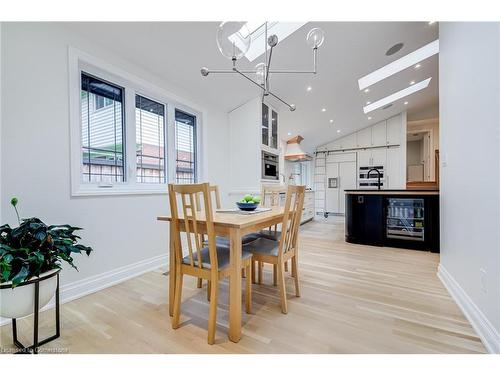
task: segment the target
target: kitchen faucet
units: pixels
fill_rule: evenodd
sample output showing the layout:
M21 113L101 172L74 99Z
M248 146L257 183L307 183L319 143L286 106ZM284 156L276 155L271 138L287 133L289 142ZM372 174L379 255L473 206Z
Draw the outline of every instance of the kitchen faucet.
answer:
M367 174L367 178L368 180L370 178L370 174L372 171L376 171L378 175L378 190L382 189L381 188L381 184L380 179L381 179L381 175L380 171L376 168L373 168L369 170Z

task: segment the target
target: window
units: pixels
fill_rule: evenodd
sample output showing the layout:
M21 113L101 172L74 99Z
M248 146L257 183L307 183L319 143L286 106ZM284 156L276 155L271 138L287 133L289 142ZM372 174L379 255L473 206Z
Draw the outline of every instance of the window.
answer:
M124 150L123 133L124 129L123 112L123 89L82 72L81 83L81 124L82 146L82 158L83 164L82 177L83 181L94 182L121 182L125 181L124 166ZM110 103L104 107L98 107L97 103Z
M175 112L175 143L176 183L195 183L197 179L196 146L196 117L176 109Z
M135 112L136 122L136 168L137 182L144 183L166 183L165 144L165 106L142 96L136 94L136 108Z
M200 179L200 169L198 164L202 118L201 113L186 105L180 99L147 81L97 59L70 46L68 55L69 61L69 85L71 161L71 196L87 196L131 194L168 194L167 183L195 183Z

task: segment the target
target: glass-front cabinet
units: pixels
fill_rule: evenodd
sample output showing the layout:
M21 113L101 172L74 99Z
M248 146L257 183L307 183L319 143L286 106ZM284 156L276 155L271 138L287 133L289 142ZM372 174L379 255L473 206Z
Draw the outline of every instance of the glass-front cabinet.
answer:
M266 104L262 103L262 127L261 125L262 133L262 144L268 146L269 144L269 108Z
M278 113L267 105L262 102L262 122L261 127L262 145L267 146L273 149L278 149Z

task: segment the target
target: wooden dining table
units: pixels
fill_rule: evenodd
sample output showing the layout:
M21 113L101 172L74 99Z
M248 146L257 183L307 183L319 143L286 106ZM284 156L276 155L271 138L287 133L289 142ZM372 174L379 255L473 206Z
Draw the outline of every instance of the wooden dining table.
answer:
M242 304L242 290L241 286L242 270L242 237L249 233L256 232L282 222L284 214L284 207L274 207L267 211L248 214L236 211L232 212L214 212L213 219L216 236L229 237L230 241L230 255L229 300L229 331L228 336L231 341L238 342L241 338ZM170 224L169 273L169 315L173 316L173 306L175 290L175 259L173 226ZM197 213L198 227L201 233L206 233L205 220L205 213L202 211ZM156 220L169 222L173 219L169 216L159 216ZM179 231L185 231L184 221L180 219L179 226Z

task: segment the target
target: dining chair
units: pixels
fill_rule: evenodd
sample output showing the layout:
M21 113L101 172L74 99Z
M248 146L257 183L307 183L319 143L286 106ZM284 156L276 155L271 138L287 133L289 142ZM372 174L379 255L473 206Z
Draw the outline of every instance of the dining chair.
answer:
M215 185L209 184L210 199L214 199L216 209L221 209L221 200L219 186ZM242 236L242 245L246 244L260 237L259 233L250 233ZM220 247L225 247L229 248L230 246L229 238L216 236L216 245ZM200 197L203 193L199 193L195 195L198 209L200 206ZM198 278L197 283L197 288L202 288L203 283L201 278ZM205 246L207 244L204 235L202 233L202 240ZM209 298L209 288L207 288L207 298ZM247 274L244 270L243 277L246 277Z
M287 303L284 264L291 259L292 269L292 274L295 284L295 295L300 298L298 263L298 233L301 219L305 193L305 186L296 186L290 185L287 190L285 203L283 220L281 224L281 235L278 241L262 237L251 243L244 246L243 249L253 254L253 260L260 262L271 264L277 268L277 282L279 289L281 304L281 309L284 314L288 312Z
M282 205L281 194L286 193L287 189L285 185L262 185L261 198L261 207L278 207ZM260 231L260 237L262 237L278 241L281 234L278 230L278 225L274 225L265 230ZM257 262L257 280L258 284L262 284L262 278L263 262ZM277 286L277 270L276 265L273 265L273 285ZM255 260L252 264L252 276L255 281ZM288 271L288 261L285 264L285 271Z
M208 280L209 284L210 300L208 323L208 343L213 344L215 340L217 305L218 299L219 281L230 275L230 254L228 248L216 246L216 238L213 219L213 215L209 184L204 183L200 184L178 185L168 184L172 228L175 265L175 286L172 328L176 330L179 326L183 279L185 275ZM251 312L251 280L247 277L245 302L247 314ZM246 251L242 251L242 267L249 274L251 265L252 254ZM197 204L195 196L200 193L203 204L203 211ZM200 233L207 232L207 246L204 247ZM184 257L183 245L187 245L187 253ZM181 234L185 234L185 241L181 241ZM205 216L205 221L199 218ZM180 199L180 207L177 203Z

